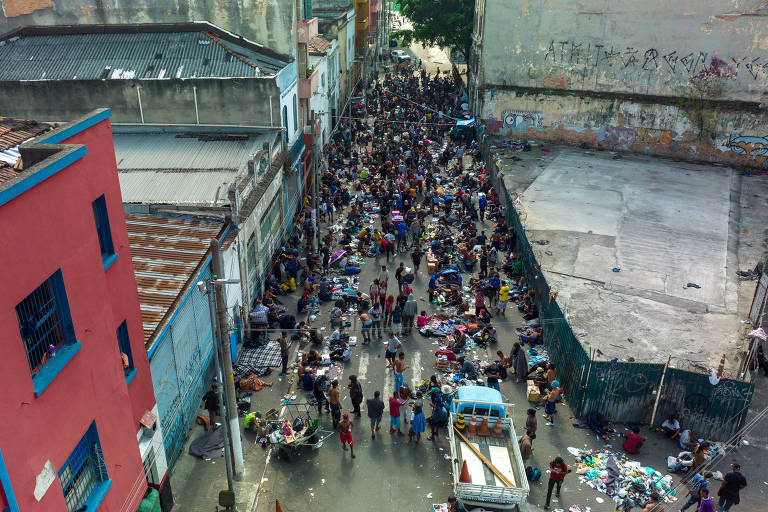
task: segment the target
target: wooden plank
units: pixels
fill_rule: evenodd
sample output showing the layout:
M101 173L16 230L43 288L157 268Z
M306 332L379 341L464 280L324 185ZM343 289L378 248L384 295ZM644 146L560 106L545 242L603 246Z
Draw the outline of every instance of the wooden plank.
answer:
M470 441L454 426L454 430L461 440L468 445L477 456L506 486L511 487L516 487L513 483L508 480Z

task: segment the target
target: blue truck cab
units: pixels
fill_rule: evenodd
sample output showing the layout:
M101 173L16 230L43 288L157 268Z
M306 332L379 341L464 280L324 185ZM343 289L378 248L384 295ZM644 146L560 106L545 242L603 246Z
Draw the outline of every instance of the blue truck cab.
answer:
M455 414L462 414L472 415L473 412L479 416L484 416L489 414L490 416L504 418L506 414L501 393L495 389L483 386L468 385L459 387L456 395L451 404L451 412Z

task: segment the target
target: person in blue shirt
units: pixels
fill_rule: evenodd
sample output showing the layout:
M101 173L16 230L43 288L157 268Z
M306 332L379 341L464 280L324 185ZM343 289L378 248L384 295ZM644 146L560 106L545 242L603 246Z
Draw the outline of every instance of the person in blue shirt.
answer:
M501 287L501 282L499 277L497 273L494 273L489 280L489 284L493 292L489 294L490 304L492 306L497 302L498 298L498 293Z
M478 201L479 215L481 222L484 222L485 211L487 207L488 202L487 199L483 193L479 198Z
M397 233L398 231L397 240L397 246L398 252L404 245L407 249L407 240L406 233L410 230L407 225L403 222L399 222L397 226Z
M438 273L434 273L430 278L428 286L429 298L430 303L434 301L434 297L437 286Z

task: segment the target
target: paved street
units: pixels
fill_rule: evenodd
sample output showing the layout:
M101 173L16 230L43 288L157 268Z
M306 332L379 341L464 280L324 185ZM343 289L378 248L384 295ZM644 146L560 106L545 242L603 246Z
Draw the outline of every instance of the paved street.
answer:
M342 512L392 510L425 512L431 503L445 500L451 493L452 478L449 462L444 459L449 450L445 430L441 431L442 438L434 443L423 439L419 445L406 445L406 438L388 434L386 411L382 430L375 440L371 440L363 403L363 418L357 420L353 429L357 457L353 461L348 452L342 452L337 435L332 436L317 451L305 450L297 460L288 461L276 454L263 451L258 445L252 445L246 455L246 477L238 486L239 510L272 512L275 499L279 499L284 510L333 509ZM184 454L174 471L173 484L179 510L211 511L218 492L225 487L223 458L210 462L198 461ZM554 456L562 455L570 465L575 460L566 452L569 446L581 448L601 448L604 444L588 431L575 429L571 425L573 419L567 408L561 406L555 426L546 426L540 410L538 435L530 464L543 469ZM393 374L386 369L382 342L367 346L359 344L352 349L351 361L346 363L341 383L346 385L349 375L358 375L367 399L376 389L385 393L393 388ZM405 345L406 361L411 367L406 373L406 380L412 383L433 374L435 342L414 330L413 336L400 336ZM560 506L566 509L572 505L589 506L595 511L612 510L610 499L578 481L575 473L566 479ZM304 392L296 393L295 373L286 378L276 377L276 370L268 379L275 385L252 395L252 409L264 410L279 406L282 396L296 394L299 402L305 399ZM670 442L645 428L643 434L648 440L636 460L663 472L666 466L666 457L680 451ZM472 350L473 358L489 360L498 348L508 354L517 338L514 329L520 325L521 319L515 307L508 308L506 320L493 319L500 332L500 346ZM765 485L753 470L765 471L759 460L759 451L745 450L736 456L745 466L745 472L755 485L743 496L744 507L762 502ZM530 405L526 399L524 385L515 383L512 378L500 384L505 400L516 405L514 419L519 434L525 421L525 411ZM426 301L428 275L423 264L413 286L420 310L435 311L435 307ZM367 258L360 275L361 289L366 289L380 268L373 258ZM547 484L539 482L531 485L530 510L536 510L543 504ZM330 304L325 303L313 324L328 334ZM348 411L352 408L345 387L341 386L343 408ZM289 310L293 310L298 293L283 298ZM390 272L402 261L409 265L407 254L405 258L394 258L389 264ZM330 429L330 416L324 413L322 420L325 427ZM714 468L727 472L726 461ZM191 437L196 437L202 429L196 426ZM253 443L253 434L245 433L244 437ZM624 425L617 425L618 432L626 432ZM359 321L351 329L359 334ZM615 447L621 452L619 440ZM382 256L379 263L387 263Z

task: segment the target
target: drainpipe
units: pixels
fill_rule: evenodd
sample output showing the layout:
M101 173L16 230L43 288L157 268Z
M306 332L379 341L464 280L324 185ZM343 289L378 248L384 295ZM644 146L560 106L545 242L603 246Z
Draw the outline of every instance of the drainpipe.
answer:
M193 86L193 91L194 101L196 120L196 124L199 125L200 123L198 105L197 94L197 90L196 86Z
M142 126L145 123L144 118L142 104L140 91L141 87L140 85L136 85L136 89L137 93L139 110L140 112L140 118Z

